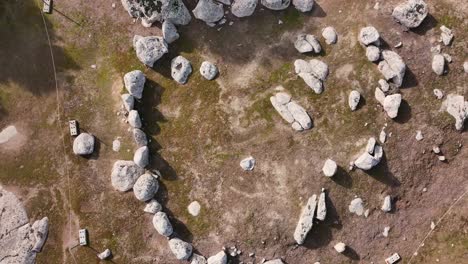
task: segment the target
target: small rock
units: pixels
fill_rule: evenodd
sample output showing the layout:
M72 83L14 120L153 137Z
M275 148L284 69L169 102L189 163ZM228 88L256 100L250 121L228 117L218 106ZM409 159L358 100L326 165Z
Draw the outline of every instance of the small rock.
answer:
M111 251L108 249L105 250L101 253L100 253L97 255L99 259L103 260L108 259L111 255Z
M187 260L191 257L192 253L192 245L177 238L173 238L169 240L169 246L172 252L178 260Z
M384 199L383 206L382 204L381 210L385 212L390 212L392 209L392 204L390 195L387 195Z
M468 101L465 101L463 96L461 95L449 94L446 99L445 102L446 107L446 111L455 118L455 126L458 131L462 131L463 129L464 124L465 120L468 116Z
M370 137L367 143L366 147L366 151L370 154L372 155L374 152L374 151L376 144L376 139L374 137Z
M368 210L367 208L364 212L365 219L366 218L369 216L370 212L369 208Z
M451 30L444 25L443 24L440 28L441 32L442 31L441 35L441 39L445 46L449 46L450 45L452 41L454 36Z
M439 89L434 89L433 92L437 99L441 100L444 96L443 92Z
M374 95L376 100L383 106L384 105L385 97L386 97L384 93L381 89L377 87L375 90L375 91Z
M171 236L173 232L173 228L166 214L166 213L160 211L155 214L152 221L154 227L159 234L164 236L167 237Z
M437 54L433 56L432 65L432 70L439 76L443 74L445 69L445 59L442 54Z
M376 62L376 61L380 60L380 48L377 47L372 45L369 45L366 49L366 56L368 60L372 62Z
M467 73L468 73L468 61L465 61L463 65L464 72Z
M432 221L431 220L431 225L430 226L431 230L434 230L436 226L436 224Z
M438 146L434 146L432 150L435 154L439 154L441 152L439 147Z
M439 161L446 161L446 157L444 156L438 156Z
M337 35L336 30L332 27L329 26L329 27L324 28L322 31L322 35L325 40L326 43L330 45L331 44L335 44L337 41ZM293 3L294 5L294 0Z
M127 120L130 126L134 128L141 128L142 126L141 119L139 115L138 111L134 110L131 110L128 115Z
M121 97L123 104L124 107L127 112L133 110L134 106L134 97L132 95L128 94L122 94Z
M204 78L208 80L212 80L216 77L218 73L218 69L213 63L206 61L204 61L201 65L200 69L200 73Z
M243 170L248 171L252 171L254 169L256 161L252 156L246 158L242 160L241 159L240 165Z
M330 159L327 159L323 166L322 170L325 176L330 177L334 176L337 171L337 166L336 162Z
M379 82L380 88L384 93L389 91L390 87L387 81L383 79L379 79L378 84Z
M355 111L356 110L360 100L361 96L359 92L355 90L354 90L350 92L348 100L349 108L350 106L351 111Z
M386 136L387 138L386 133L384 130L381 130L380 134L379 135L379 140L382 144L386 142Z
M320 53L321 51L321 46L318 40L314 35L306 34L301 34L299 35L298 35L294 44L295 48L301 53L309 53L307 52Z
M156 214L158 212L162 211L162 206L157 200L153 198L154 199L149 200L146 204L144 210L144 212L152 214Z
M431 47L431 53L435 54L439 54L441 51L441 46L439 45L435 45L437 46Z
M426 3L422 0L409 0L400 4L393 9L392 15L394 19L395 19L404 26L408 28L415 28L419 26L426 17L428 13L428 8Z
M384 227L384 229L383 233L382 233L384 237L388 237L389 231L390 231L390 227L389 226L385 226L387 227Z
M339 253L343 253L346 249L346 245L344 243L340 242L338 243L334 246L334 249Z
M227 262L227 256L225 252L223 251L221 251L215 255L208 258L207 261L208 264L226 264Z
M77 136L74 140L73 145L73 151L75 155L89 155L93 153L94 149L95 140L94 136L88 133L81 133L81 134Z
M452 58L449 54L445 53L442 54L442 55L444 58L446 62L451 63L452 63Z
M147 201L153 198L157 192L159 188L159 184L157 179L150 174L149 173L145 173L138 178L133 187L133 190L136 198L141 201Z
M231 13L237 17L244 17L251 16L254 12L257 5L258 0L235 0L231 7Z
M190 61L189 61L185 58L181 56L176 56L171 62L171 75L173 79L177 82L181 84L185 84L186 83L189 76L192 72L192 69Z
M263 264L284 264L284 262L280 259L276 259L272 260L268 260L270 261L263 262Z
M423 140L424 136L423 137L422 131L418 130L416 134L416 137L415 137L417 141L419 141Z
M349 211L352 213L354 213L359 216L363 215L364 211L364 207L363 202L361 198L356 198L352 200L349 206Z
M201 207L199 203L197 201L193 201L188 207L188 212L193 216L198 216L200 212Z
M402 45L402 42L399 42L393 47L398 48L402 47L403 43Z
M121 142L117 139L116 138L113 142L112 147L113 151L118 152L119 152L121 146Z

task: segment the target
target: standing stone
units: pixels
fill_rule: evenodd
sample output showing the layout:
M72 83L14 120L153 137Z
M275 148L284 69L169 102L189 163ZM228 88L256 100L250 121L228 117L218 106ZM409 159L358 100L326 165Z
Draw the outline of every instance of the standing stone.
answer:
M321 221L324 221L326 217L327 210L326 205L326 195L324 191L323 190L319 197L317 208L317 213L316 218Z
M149 149L147 146L143 146L143 147L138 148L135 152L133 160L134 160L135 164L142 168L145 168L149 163Z
M315 0L292 0L294 7L299 11L303 12L307 12L311 11L314 5Z
M379 163L379 161L366 151L365 153L361 154L355 162L354 160L354 165L360 169L365 170L369 170L375 166Z
M445 60L444 56L440 54L437 54L433 56L432 65L432 70L439 76L444 74L445 66Z
M354 213L359 216L363 215L364 211L364 207L363 202L361 198L356 198L352 200L349 206L349 211L352 213Z
M240 165L243 170L248 171L252 171L254 169L256 161L252 156L246 158L242 160L241 159Z
M362 45L367 46L371 44L376 46L380 46L380 37L379 33L375 27L369 26L370 27L366 27L362 28L359 34L358 39Z
M112 169L111 178L112 186L117 190L123 192L127 191L133 188L134 183L138 178L140 176L144 173L144 169L138 166L132 161L117 160L114 164Z
M178 56L172 60L171 63L171 75L174 80L181 84L185 84L186 83L189 76L192 72L192 69L190 61L189 61L185 58L181 56Z
M356 110L359 103L360 99L361 96L359 92L355 90L354 90L350 92L348 100L349 108L350 106L351 111L355 111Z
M392 210L391 197L392 196L388 195L384 198L383 206L382 204L381 210L385 212L390 212Z
M172 252L178 260L187 260L191 257L192 253L192 245L177 238L173 238L169 240L169 246Z
M389 95L385 97L384 103L383 105L384 109L389 117L392 118L396 118L398 114L398 112L402 99L401 94L392 94L394 95Z
M79 136L74 139L73 146L73 151L75 155L89 155L93 153L94 149L95 140L94 136L88 133L81 133Z
M377 47L373 45L369 45L366 49L366 56L369 61L374 62L378 61L380 58L380 48Z
M153 198L158 190L159 188L159 184L156 178L150 174L149 173L145 173L138 178L133 187L133 190L136 198L141 201L147 201Z
M336 162L330 159L327 159L323 166L322 170L325 176L330 177L334 176L336 174L337 170L337 166Z
M337 41L337 35L336 30L332 27L331 26L324 28L322 31L322 35L324 38L326 43L330 45L331 44L335 44ZM293 3L294 5L294 0Z
M210 264L226 264L227 262L227 256L225 252L223 251L221 251L215 255L208 258L207 263Z
M122 102L124 107L127 112L133 110L134 106L134 97L132 95L128 94L122 94L121 96Z
M274 10L283 10L287 8L290 4L291 0L261 0L262 5L269 9Z
M427 4L422 0L409 0L400 4L394 8L392 15L395 19L403 25L408 28L414 28L418 27L427 16L428 12Z
M231 10L232 14L239 18L244 17L251 16L254 12L258 2L258 0L234 0L233 5L232 3Z
M130 126L134 128L141 128L142 126L141 119L139 115L138 111L134 110L131 110L128 115L127 120Z
M134 140L138 148L139 147L145 146L149 143L148 142L146 135L142 130L138 128L134 128L132 133L133 135Z
M162 25L162 32L164 40L169 44L175 41L180 37L177 31L177 29L175 25L169 21L164 21Z
M137 57L141 62L150 67L153 67L154 63L161 58L164 54L168 53L168 47L166 41L162 37L154 36L143 37L135 34L133 41L133 45L136 51ZM137 98L142 98L136 96L130 92L133 95Z
M315 211L317 204L317 197L314 193L314 195L308 199L307 205L302 210L300 218L295 230L294 234L294 238L297 244L301 245L302 244L303 244L309 231L310 231L313 225L313 220Z
M171 236L173 232L173 228L165 212L157 212L153 217L153 218L152 222L154 227L159 234L164 236L167 237Z
M213 63L206 61L204 61L201 65L200 69L200 73L205 79L209 80L213 80L218 74L218 68Z
M213 23L217 22L223 18L224 14L224 12L223 5L212 0L200 0L197 5L192 11L195 17L196 18L203 21L207 23Z
M387 138L386 132L382 129L379 135L379 140L382 144L386 142L386 136Z
M143 94L144 86L146 79L142 71L138 70L134 70L134 71L129 72L124 75L124 81L125 87L131 96L132 96L138 99L141 99ZM129 111L133 109L133 102L131 102L131 108L127 109L127 111ZM124 95L122 95L122 99L124 99ZM124 100L124 104L125 106L125 102Z

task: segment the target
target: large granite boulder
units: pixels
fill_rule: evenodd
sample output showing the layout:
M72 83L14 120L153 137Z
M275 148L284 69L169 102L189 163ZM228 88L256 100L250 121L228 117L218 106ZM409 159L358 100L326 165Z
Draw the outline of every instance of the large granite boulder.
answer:
M160 211L160 212L155 213L152 220L154 228L155 228L158 233L162 235L167 237L171 236L173 232L173 228L165 212Z
M391 118L395 118L397 117L399 108L401 104L402 98L401 94L392 94L394 95L389 95L385 97L383 105L384 109L389 117Z
M137 18L141 18L143 26L151 26L151 24L157 21L161 22L168 21L177 25L186 25L191 21L191 16L188 10L184 4L182 0L121 0L123 6L127 11L131 17Z
M173 238L169 240L169 246L172 252L178 260L187 260L191 257L192 253L192 245L177 238Z
M74 139L73 146L73 150L74 154L79 155L89 155L93 153L94 149L95 140L94 136L88 133L82 133Z
M146 80L145 76L142 71L138 70L134 70L134 71L129 72L124 75L124 83L125 87L129 93L129 94L138 99L141 99L143 94L144 86ZM132 109L127 109L127 111L129 111L133 109L133 102L131 106Z
M134 128L141 128L142 126L142 124L141 119L137 110L131 110L128 115L127 120L130 126Z
M118 160L114 164L112 169L111 178L111 182L113 187L117 190L123 192L127 191L133 188L134 184L139 177L144 173L144 169L135 164L133 161Z
M303 12L307 12L311 11L314 5L315 0L292 0L292 2L295 8L299 11Z
M426 17L428 13L428 8L426 3L422 0L409 0L405 2L400 4L393 9L392 15L397 21L403 25L408 28L415 28L419 26Z
M159 188L159 184L156 178L150 174L149 173L145 173L138 178L133 187L133 190L136 198L141 201L147 201L153 198Z
M134 140L138 148L139 147L145 146L149 143L148 142L146 135L142 130L138 128L134 128L132 132Z
M232 3L231 10L232 14L236 16L237 17L246 17L252 15L255 10L256 6L257 6L258 0L234 0L233 5Z
M294 238L296 242L296 243L300 245L304 243L305 240L307 235L311 229L313 225L314 214L316 209L317 203L317 197L314 193L308 200L307 204L302 210L300 218L295 230L294 234Z
M384 76L387 81L390 80L398 87L401 87L405 73L406 69L406 65L403 60L398 54L394 52L389 50L382 51L382 61L378 65L379 70Z
M269 9L274 10L283 10L287 8L290 4L291 0L261 0L262 5Z
M213 0L202 0L198 1L197 5L193 11L192 11L195 17L196 18L203 21L207 23L213 23L217 22L223 18L224 14L224 12L223 5Z
M185 84L186 83L189 76L192 72L192 69L190 61L189 61L185 58L181 56L176 56L171 62L171 75L174 80L181 84Z
M380 37L379 33L375 27L369 26L367 27L362 28L359 34L358 39L362 45L366 46L371 45L380 46Z
M154 63L161 58L164 54L168 53L168 47L166 41L161 37L157 36L153 36L143 37L135 34L133 41L133 45L136 52L137 57L141 62L150 67L153 67Z
M145 168L149 163L149 148L146 146L142 146L135 151L133 160L135 163L137 165L142 168Z

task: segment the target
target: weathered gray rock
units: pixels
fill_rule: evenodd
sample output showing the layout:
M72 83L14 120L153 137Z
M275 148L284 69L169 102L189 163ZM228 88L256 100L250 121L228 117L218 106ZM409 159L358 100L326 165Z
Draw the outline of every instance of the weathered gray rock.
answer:
M316 59L313 59L309 61L309 63L311 68L311 72L310 73L322 81L325 81L327 78L329 73L329 69L327 64L321 61Z
M379 79L378 84L379 82L380 88L383 92L388 92L390 88L390 87L387 81L383 79Z
M143 94L144 86L146 79L142 71L138 70L134 70L134 71L129 72L124 75L124 83L125 87L131 96L132 96L138 99L141 99ZM133 109L133 100L131 103L131 109L127 109L127 111L129 111ZM124 99L124 95L122 95L122 99ZM125 102L124 100L124 104L125 106ZM128 99L130 100L134 99L132 98L133 99Z
M146 146L142 146L135 151L133 161L134 159L135 164L142 168L145 168L149 163L149 148Z
M136 51L137 58L143 63L149 67L153 67L154 63L161 58L164 54L168 53L168 47L166 41L162 37L154 36L143 37L135 34L133 41L133 45ZM136 96L129 91L132 95L139 99L140 97Z
M224 251L220 251L215 255L212 256L207 259L207 263L210 264L226 264L227 262L227 256L225 252Z
M325 28L322 31L322 35L325 40L326 43L329 44L334 44L337 42L337 38L338 38L336 30L334 29L335 28L330 26ZM314 0L310 1L313 2L313 1ZM293 3L294 5L294 0Z
M385 212L390 212L392 210L391 197L392 196L388 195L384 198L383 206L382 204L381 210Z
M386 50L382 52L382 61L378 65L379 70L384 76L387 81L390 80L398 87L401 87L405 73L406 69L406 65L400 56L396 53L392 51Z
M334 176L336 173L338 168L336 162L330 159L327 159L324 164L323 169L322 167L322 172L323 172L325 176L330 177Z
M294 238L297 244L301 245L302 244L303 244L309 231L310 231L313 225L313 220L315 211L317 204L317 197L314 193L308 200L307 204L302 210L300 218L295 230L294 234Z
M122 94L121 97L123 105L126 111L130 111L133 110L134 106L134 97L132 95L128 94Z
M280 114L283 119L289 123L290 123L294 122L294 118L287 108L286 104L290 102L290 100L291 100L289 95L285 93L279 93L274 96L270 97L270 100L272 104L276 111ZM287 98L289 97L289 101L285 102L287 103L281 103L283 102L278 100L279 97L284 98L282 99ZM278 95L278 94L282 94L283 95Z
M273 259L275 260L270 260L263 263L264 264L284 264L284 262L280 259Z
M206 258L202 256L197 254L193 254L191 260L190 264L207 264L207 262Z
M255 10L256 6L257 6L258 0L234 0L234 1L231 7L231 13L237 17L246 17L252 15Z
M283 10L287 8L290 4L291 0L261 0L262 5L269 9L274 10Z
M169 44L175 41L180 37L177 31L177 29L175 25L169 21L164 21L162 25L162 32L164 40Z
M298 74L304 81L315 93L320 94L323 90L323 81L325 81L329 73L328 65L321 61L314 59L307 62L303 60L299 59L294 62L295 70L296 74Z
M111 255L112 254L110 250L111 249L107 249L97 255L98 258L102 260L108 259Z
M178 260L187 260L191 257L192 253L192 245L177 238L173 238L169 240L169 246L172 252Z
M384 93L381 89L377 87L375 90L375 91L374 95L376 100L383 106L384 105L385 97L386 97Z
M134 140L138 148L139 147L145 146L149 143L148 142L146 135L141 129L135 128L134 128L132 132Z
M149 200L146 204L144 210L144 212L152 214L156 214L158 212L162 211L162 206L157 200L153 198L154 199ZM155 194L157 192L156 190ZM153 177L154 179L154 176Z
M133 190L136 198L141 201L147 201L153 198L159 188L159 184L156 178L150 174L149 173L145 173L138 178L133 187Z
M315 0L292 0L294 7L298 10L302 12L307 12L311 11L314 5Z
M428 8L426 3L422 0L409 0L400 4L394 8L392 15L397 21L403 25L408 28L415 28L419 26L426 17L428 13Z
M381 54L380 48L377 47L373 45L369 45L366 49L366 56L368 60L372 62L376 62L376 61L380 60L380 52Z
M348 100L349 108L350 106L351 111L355 111L356 110L360 100L361 96L359 92L355 90L354 90L350 92Z
M350 203L349 207L349 211L352 213L354 213L359 216L363 215L364 211L364 207L363 202L361 198L354 198Z
M310 129L312 126L312 122L310 117L305 110L305 109L292 100L291 102L290 102L286 105L288 110L292 115L296 122L299 123L301 128L296 130Z
M385 97L383 107L387 114L390 118L396 118L398 114L398 112L402 99L402 98L401 94L392 94L394 95L389 95Z
M317 78L313 75L309 73L298 73L299 77L301 77L308 86L317 94L321 94L323 91L323 85L322 81Z
M299 34L296 39L294 43L295 48L301 53L309 53L307 52L320 53L321 51L321 46L318 40L314 35L306 34Z
M367 143L366 147L366 151L370 154L372 155L374 152L374 151L376 144L376 139L374 137L370 137Z
M173 232L173 228L166 214L166 213L160 211L154 214L152 222L154 227L159 234L167 237L171 236Z
M373 167L377 165L379 162L378 160L373 157L375 156L373 156L367 152L364 153L360 155L356 161L354 161L354 165L359 168L363 170L369 170Z
M186 25L191 21L191 16L188 10L184 4L182 0L148 0L144 1L138 0L121 0L122 4L127 11L132 17L137 18L141 18L143 26L151 26L151 24L157 21L162 22L166 21L170 21L175 24L180 25Z
M203 21L207 23L213 23L217 22L223 18L224 14L223 4L217 3L212 0L200 0L197 5L192 11L195 17L196 18Z
M371 45L380 46L380 37L379 33L375 27L369 26L370 27L366 27L362 28L359 34L358 39L362 45L366 46Z
M317 219L321 221L324 221L326 217L327 210L326 205L326 195L324 191L323 190L319 197L318 201L316 219Z
M468 116L468 101L465 101L463 95L449 94L445 102L446 107L446 111L455 118L455 126L457 130L462 131L464 126L465 121Z
M444 25L443 24L440 28L441 32L442 31L441 35L441 39L445 46L449 46L450 45L452 41L454 36L451 30Z
M128 115L127 120L130 126L134 128L141 128L142 126L141 119L139 115L138 111L134 110L131 110Z
M189 76L192 72L192 69L190 61L189 61L185 58L181 56L176 56L171 62L171 75L174 80L181 84L185 84L186 83Z
M133 161L118 160L114 164L112 169L111 178L112 186L117 190L123 192L127 191L133 188L135 181L144 173L144 169L135 164Z
M241 159L240 165L242 169L246 171L250 171L254 169L256 160L251 156L246 158L242 160Z
M77 136L74 140L73 145L73 151L75 155L89 155L93 153L94 149L95 140L94 136L88 133L81 133L81 134Z
M209 80L213 80L218 74L218 68L213 63L206 61L204 61L201 65L200 69L200 73L205 79Z
M43 245L44 245L48 235L49 225L49 220L46 216L40 220L36 221L33 223L32 228L34 234L35 240L35 242L33 246L32 251L37 252L41 252L42 250Z
M312 126L312 121L310 117L307 113L304 108L303 108L295 102L291 100L289 95L284 93L278 93L274 96L270 97L270 100L273 106L283 118L289 123L291 123L293 128L297 130L301 131L305 129L310 129Z
M444 56L440 54L437 54L433 56L432 65L432 70L439 76L444 74L445 66L445 60Z

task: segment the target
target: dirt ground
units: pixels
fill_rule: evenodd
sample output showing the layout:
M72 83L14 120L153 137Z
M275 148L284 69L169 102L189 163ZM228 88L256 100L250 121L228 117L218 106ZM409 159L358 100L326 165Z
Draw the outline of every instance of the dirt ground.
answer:
M132 20L117 1L115 10L111 1L56 0L53 15L46 15L46 25L51 36L58 75L58 91L55 86L48 44L41 15L35 1L6 0L0 3L0 118L0 130L14 124L20 136L16 140L0 145L0 184L17 195L26 204L31 220L48 215L51 230L43 252L38 255L37 263L100 263L95 254L109 247L113 253L112 263L177 263L163 238L153 228L150 215L143 213L144 204L136 200L132 192L118 193L110 184L110 169L116 159L132 159L135 148L127 125L118 114L124 74L133 69L142 69L147 77L143 100L136 105L144 121L144 130L151 138L151 168L159 169L164 175L156 198L163 204L178 235L193 244L196 251L208 257L227 247L235 246L244 252L230 263L261 263L262 259L282 258L286 263L382 263L383 259L395 252L401 255L404 263L465 263L468 256L468 195L464 196L447 212L451 205L468 190L468 170L467 129L460 133L454 129L454 119L442 110L442 102L433 95L434 88L468 97L467 77L462 66L468 58L468 2L453 0L429 1L430 14L417 30L407 32L390 18L392 9L399 1L380 1L378 10L374 9L376 1L318 1L310 14L299 13L292 7L279 13L258 7L253 16L241 19L226 15L235 24L212 28L195 19L187 26L179 28L181 38L169 46L170 51L152 69L144 68L137 59L131 46L133 35L161 35L160 24L147 29ZM402 89L403 101L398 118L390 120L374 98L374 90L381 76L376 66L365 59L365 50L356 42L359 29L368 25L376 26L388 48L400 53L408 67ZM268 100L281 85L311 114L315 126L306 132L296 133L275 111ZM321 187L327 190L327 220L315 224L304 245L297 248L292 237L302 207L311 195L320 193ZM329 65L330 74L322 94L317 96L294 73L293 60L316 57ZM348 164L362 151L369 137L378 136L384 125L391 135L384 145L384 160L372 171L348 170ZM436 45L443 24L454 30L455 40L451 46L442 48L454 58L447 75L437 77L431 70L431 47ZM89 158L73 156L67 125L68 119L77 119L82 130L92 133L98 140L97 151ZM170 59L181 54L191 61L194 71L186 85L178 85L170 78ZM298 54L292 40L303 31L319 36L324 51L317 56ZM198 70L204 59L218 64L221 73L215 81L204 81ZM371 214L366 218L350 214L347 206L355 196L362 198ZM322 176L321 168L328 157L339 164L339 174L330 179ZM320 29L332 25L339 34L337 45L325 45ZM354 89L360 91L365 101L352 113L347 105L348 93ZM256 158L257 164L253 172L242 172L238 161L250 155ZM380 211L383 199L388 194L395 198L395 208L390 214ZM78 247L78 228L88 228L90 247ZM195 200L201 204L201 213L196 218L188 214L187 206ZM431 150L434 145L439 145L448 162L440 162ZM347 243L346 254L338 254L332 247L339 242ZM112 151L112 141L119 137L123 145L119 152ZM444 217L429 236L431 221L437 222ZM416 130L422 130L423 141L415 140ZM381 235L385 226L390 226L389 237ZM392 48L399 40L404 44L401 48ZM191 10L195 1L184 1Z

